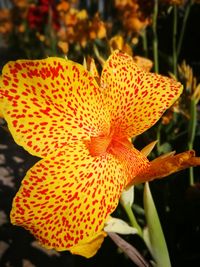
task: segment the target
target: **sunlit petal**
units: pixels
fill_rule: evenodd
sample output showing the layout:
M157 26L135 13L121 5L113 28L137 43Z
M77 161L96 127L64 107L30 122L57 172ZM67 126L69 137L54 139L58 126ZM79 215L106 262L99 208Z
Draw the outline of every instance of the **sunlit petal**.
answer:
M154 141L145 146L140 152L144 155L147 156L151 153L157 143L157 139L156 141Z
M3 69L3 76L0 82L0 95L3 96L4 106L3 112L9 128L16 142L21 145L32 154L43 157L57 148L62 147L72 140L77 140L82 139L105 132L109 127L109 119L103 105L103 101L97 84L93 76L80 65L69 60L58 58L48 58L43 60L19 60L15 62L9 62Z
M0 118L3 118L3 96L1 94L1 89L0 91ZM3 77L0 77L0 83L2 78Z
M78 245L71 248L70 252L74 254L82 255L83 256L87 258L89 258L95 255L98 250L101 246L102 242L103 242L105 237L107 236L106 232L103 231L98 233L91 238L91 240L88 240L87 243Z
M125 133L131 136L139 135L140 134L155 124L166 109L172 105L182 92L182 85L176 81L160 75L147 72L138 67L133 61L132 57L116 50L109 58L104 65L102 73L101 82L102 89L105 95L110 110L112 122L121 126Z
M0 97L0 118L3 118L3 103Z
M92 256L102 241L102 232L104 224L108 217L116 208L121 193L125 186L127 178L123 167L117 158L109 154L103 156L95 157L90 156L88 149L82 142L75 142L67 146L67 150L56 152L46 158L41 160L33 167L28 172L22 183L21 187L14 200L11 215L11 222L29 229L41 243L47 248L54 248L59 251L66 250L70 250L74 253L79 254L88 253L82 252L85 244L91 243L90 252L92 254L86 256ZM101 234L101 238L96 237ZM98 239L98 242L93 240ZM80 251L77 250L80 246Z

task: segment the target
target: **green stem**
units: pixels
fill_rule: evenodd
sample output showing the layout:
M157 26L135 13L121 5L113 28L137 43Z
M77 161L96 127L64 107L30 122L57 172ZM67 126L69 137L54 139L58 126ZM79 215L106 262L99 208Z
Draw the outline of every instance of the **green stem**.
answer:
M176 46L177 30L177 7L178 6L174 5L173 10L173 72L175 77L177 77L177 51Z
M144 29L141 36L142 36L142 40L143 46L144 54L147 59L148 55L148 49L147 38L146 29Z
M153 33L153 48L154 64L154 70L157 74L159 72L159 68L158 53L158 44L157 29L157 25L158 9L158 0L154 0L154 4L153 19L152 27Z
M49 14L47 27L46 31L46 35L49 39L50 43L50 51L51 55L56 55L57 53L57 43L55 31L53 26L52 9L53 8L49 7Z
M189 124L188 135L189 133L188 140L188 147L190 150L193 149L193 146L195 135L197 123L197 109L195 99L191 98L190 107L190 117ZM194 176L193 169L191 166L190 171L190 184L191 186L194 185Z
M160 151L161 141L161 133L162 123L160 122L157 129L156 134L157 145L156 143L157 151L158 155L160 155Z
M138 230L138 234L142 239L143 237L142 230L138 223L137 222L134 214L130 205L126 204L127 205L123 205L123 207L130 221L131 226L132 226Z
M191 7L193 4L193 0L189 0L188 4L187 4L183 20L181 29L180 34L180 35L177 48L177 57L179 57L181 51L183 40L184 35L186 26L187 24L188 18L190 13Z

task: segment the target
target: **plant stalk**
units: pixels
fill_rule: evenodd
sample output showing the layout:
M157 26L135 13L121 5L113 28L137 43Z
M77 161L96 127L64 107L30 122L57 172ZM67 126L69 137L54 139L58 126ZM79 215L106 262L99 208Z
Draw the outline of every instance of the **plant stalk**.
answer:
M158 51L158 42L157 29L157 25L158 9L158 0L154 0L154 4L153 19L152 27L153 33L153 49L154 65L154 71L157 73L159 73L159 68Z
M141 35L142 37L142 41L144 53L144 55L147 59L148 57L148 51L147 36L146 29L144 29Z
M177 58L179 58L182 46L184 34L185 34L185 31L188 19L191 9L191 7L193 4L193 0L189 0L188 4L187 4L183 20L182 25L180 32L180 35L177 48Z
M138 223L137 222L134 214L130 205L126 204L127 205L123 205L123 207L130 221L131 226L132 226L138 230L138 234L142 239L143 237L143 235L142 230Z
M194 98L191 98L190 105L190 116L188 132L188 148L189 150L193 149L193 146L195 137L197 122L197 109L196 102ZM194 185L194 176L193 167L191 167L189 171L190 182L190 186Z
M176 78L177 76L177 50L176 46L177 46L176 42L177 36L177 7L178 6L174 5L173 10L173 73Z

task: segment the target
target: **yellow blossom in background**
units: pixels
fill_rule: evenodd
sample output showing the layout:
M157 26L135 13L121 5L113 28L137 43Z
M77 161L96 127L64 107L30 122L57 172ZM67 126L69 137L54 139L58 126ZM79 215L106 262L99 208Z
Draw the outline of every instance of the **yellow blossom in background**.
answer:
M64 54L68 54L67 53L69 50L69 44L67 42L59 41L58 42L58 46Z
M88 18L87 10L84 9L78 12L77 13L77 19L81 21L82 20L87 20Z
M196 90L198 91L199 84L197 84L197 79L193 74L193 70L189 65L188 66L184 60L178 67L178 69L180 77L185 83L186 90L189 92L190 96L198 94L197 92L196 94Z
M190 120L190 101L193 99L197 105L200 99L200 83L197 82L197 78L195 77L193 73L193 69L184 61L179 65L178 66L178 72L180 79L184 85L184 90L182 95L180 99L174 103L171 107L162 117L162 124L166 125L168 124L173 120L173 116L174 112L181 114L188 120ZM173 77L172 73L170 77Z
M127 44L124 40L124 39L121 35L117 35L113 37L109 40L109 46L110 44L111 51L118 50L122 51L130 55L131 57L133 54L133 53L132 49L129 44Z

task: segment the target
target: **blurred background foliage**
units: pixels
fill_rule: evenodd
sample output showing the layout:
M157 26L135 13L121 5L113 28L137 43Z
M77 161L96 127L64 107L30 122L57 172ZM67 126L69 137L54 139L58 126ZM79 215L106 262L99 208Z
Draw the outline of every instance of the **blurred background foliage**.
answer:
M197 154L200 155L200 108L199 104L200 94L200 29L200 1L190 0L113 0L109 1L101 0L59 0L0 0L0 68L8 61L23 58L33 59L54 56L66 57L81 63L86 59L94 58L98 68L101 72L102 64L114 49L119 49L133 56L134 61L142 67L149 70L173 77L183 83L184 91L179 100L167 111L156 125L133 141L135 146L140 149L154 140L158 140L156 147L150 155L151 159L171 151L181 152L190 149L195 149ZM25 173L38 159L32 157L15 144L5 127L5 122L1 119L0 139L0 266L5 267L60 266L134 266L132 262L119 252L113 243L107 238L102 248L94 258L86 260L78 256L73 256L66 252L49 254L34 243L33 238L25 230L13 227L9 223L9 214L13 197L18 188ZM169 250L172 266L199 266L200 258L200 197L199 168L184 171L162 180L155 181L150 184ZM142 203L143 185L136 187L133 208L136 217L141 227L145 226L144 212ZM138 236L129 236L125 238L138 249L147 259L151 257L145 245ZM128 219L120 207L116 212L118 217Z

